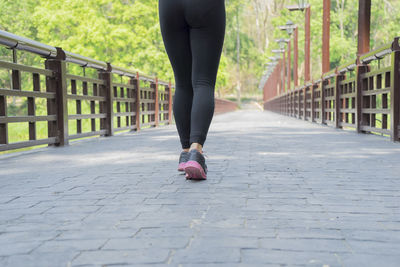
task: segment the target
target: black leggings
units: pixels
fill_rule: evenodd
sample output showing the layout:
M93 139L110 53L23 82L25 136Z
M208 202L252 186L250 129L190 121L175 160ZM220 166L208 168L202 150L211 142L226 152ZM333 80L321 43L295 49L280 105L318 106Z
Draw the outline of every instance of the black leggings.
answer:
M159 0L159 13L161 30L166 50L174 72L175 80L175 93L173 105L173 110L177 128L183 148L189 148L192 143L204 144L214 111L214 91L217 73L224 40L225 28L225 5L224 0Z

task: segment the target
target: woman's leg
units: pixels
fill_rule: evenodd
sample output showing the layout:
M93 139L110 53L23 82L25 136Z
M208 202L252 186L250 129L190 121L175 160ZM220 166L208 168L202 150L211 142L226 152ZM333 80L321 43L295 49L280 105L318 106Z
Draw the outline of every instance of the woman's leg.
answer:
M193 96L192 79L191 81L192 73L191 67L192 65L192 55L190 45L190 34L189 27L185 20L183 8L180 0L159 0L159 11L161 31L165 47L173 69L175 78L175 94L173 104L173 110L177 128L182 146L183 149L188 149L190 146L190 137L191 113Z
M192 55L192 83L194 92L191 112L190 143L195 145L193 148L200 144L199 152L205 141L214 112L214 92L219 63L223 45L225 32L225 7L224 0L185 0L185 11L186 19L191 28L190 31L190 39Z

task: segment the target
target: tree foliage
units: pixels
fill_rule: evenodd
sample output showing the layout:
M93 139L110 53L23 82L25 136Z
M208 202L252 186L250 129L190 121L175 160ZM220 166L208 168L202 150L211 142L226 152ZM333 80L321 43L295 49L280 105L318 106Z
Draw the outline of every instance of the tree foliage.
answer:
M357 51L358 13L358 0L331 0L330 49L330 67L334 68L338 66L355 60ZM386 0L382 1L372 1L371 8L371 50L392 41L394 37L400 36L400 30L398 26L400 19L400 1L396 0ZM311 63L312 77L316 79L320 78L322 66L321 51L322 53L322 23L323 1L317 0L309 0L311 7ZM304 12L290 12L285 9L281 9L280 14L272 19L272 25L276 26L285 24L289 19L299 26L299 61L300 77L304 76L304 69L303 65L304 59ZM277 38L283 37L287 38L286 34L275 27L270 37ZM268 51L278 48L276 43L270 42ZM292 1L291 4L295 4L298 1Z
M158 0L89 0L85 1L71 0L1 0L0 5L0 29L4 30L48 44L61 47L65 50L132 69L136 69L149 74L156 75L162 79L173 81L173 73L164 49L158 21ZM272 49L277 48L274 38L287 37L285 33L275 28L290 19L299 26L299 36L300 76L302 76L304 51L304 13L286 11L285 5L298 3L294 0L226 0L227 22L225 41L217 82L217 92L224 95L234 92L239 77L244 92L255 92L259 80L264 70ZM331 68L354 59L357 45L357 0L332 0L331 25ZM372 2L371 37L371 47L373 48L388 42L395 36L400 34L398 24L400 20L400 0L384 0ZM320 76L321 62L322 0L309 0L312 7L311 29L312 67L313 78ZM237 41L238 33L240 38L239 62L237 62ZM1 49L0 57L6 53ZM239 74L237 67L239 63Z

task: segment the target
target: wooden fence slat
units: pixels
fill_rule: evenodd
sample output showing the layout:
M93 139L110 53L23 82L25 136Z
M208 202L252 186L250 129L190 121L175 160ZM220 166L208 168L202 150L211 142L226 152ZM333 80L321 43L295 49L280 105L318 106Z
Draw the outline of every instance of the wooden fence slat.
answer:
M68 145L68 114L67 97L66 68L66 61L59 59L48 59L45 64L47 69L53 71L54 75L53 77L48 77L46 80L46 88L47 92L56 92L56 99L47 99L48 115L57 115L57 122L48 122L48 137L58 137L55 145L60 146Z
M400 51L396 51L392 53L391 62L392 62L391 89L391 141L399 141L400 133L399 135L400 125Z
M114 116L113 103L113 99L114 97L112 87L112 75L110 71L99 71L99 79L103 80L105 85L101 85L102 90L101 88L102 95L100 96L105 96L106 100L106 101L101 104L103 107L100 113L106 113L106 118L102 119L101 122L102 120L101 126L102 124L101 130L105 129L106 131L106 136L113 136L114 132L113 120Z

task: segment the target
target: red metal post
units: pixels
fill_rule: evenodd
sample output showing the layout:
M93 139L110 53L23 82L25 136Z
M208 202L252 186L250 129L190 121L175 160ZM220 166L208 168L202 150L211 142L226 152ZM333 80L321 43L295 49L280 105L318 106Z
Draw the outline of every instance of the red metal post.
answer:
M294 44L294 58L293 71L294 87L296 88L298 85L298 28L296 27L294 31L294 40L293 38Z
M280 60L273 70L271 74L265 83L263 88L264 96L263 100L266 102L279 94L280 87L281 85L280 83L282 79L281 78L281 60Z
M361 55L370 51L370 28L371 6L371 0L359 0L358 29L358 55Z
M287 51L288 55L287 62L287 91L290 91L291 89L291 43L290 41L288 42Z
M282 69L282 83L281 92L280 90L279 95L283 94L285 91L285 84L286 80L285 76L286 76L285 74L286 70L286 52L283 53L283 57L282 64L283 64Z
M268 84L269 79L271 79L271 76L274 74L271 74L271 75L266 81L263 88L263 102L264 104L267 100L267 92L266 88L267 89L266 85Z
M282 89L282 68L283 62L282 64L282 59L280 59L278 67L278 74L276 75L280 76L278 78L278 84L276 92L276 95L280 95L280 93Z
M323 5L323 27L322 32L323 30L322 49L322 73L327 73L330 69L330 55L329 51L330 43L330 13L331 1L329 0L324 0Z
M305 86L303 89L303 120L307 120L306 112L306 108L307 94L307 88L309 87Z
M310 71L310 22L311 12L311 8L309 5L305 10L305 79L304 83L305 83L311 80Z

